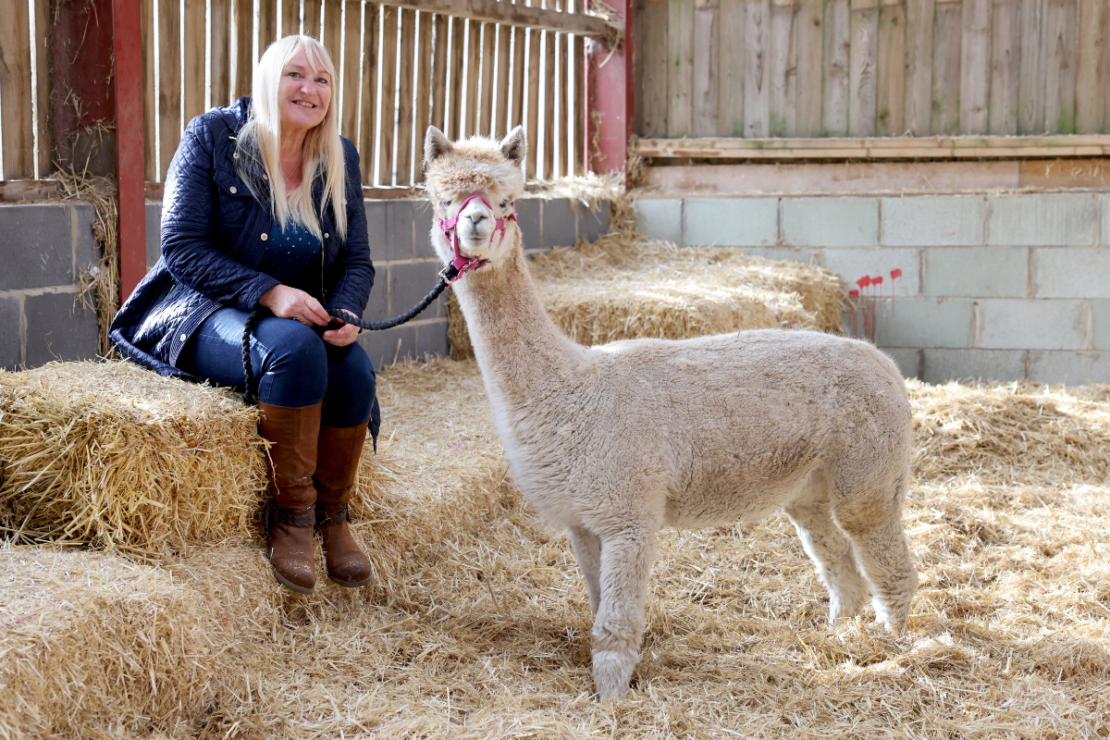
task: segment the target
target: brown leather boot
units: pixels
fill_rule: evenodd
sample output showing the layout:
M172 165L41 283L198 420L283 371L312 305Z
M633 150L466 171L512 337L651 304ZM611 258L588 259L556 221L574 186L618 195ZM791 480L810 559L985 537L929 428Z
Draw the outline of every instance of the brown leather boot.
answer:
M317 461L317 446L321 416L321 403L299 408L282 407L259 402L260 435L271 443L269 450L269 492L271 499L266 511L266 524L269 536L269 557L274 578L282 585L300 593L312 593L315 583L313 535L315 522L316 491L312 481Z
M372 579L372 564L350 534L348 503L353 493L361 453L366 436L367 422L357 426L341 428L321 426L318 445L318 462L314 479L317 491L316 527L321 532L329 579L347 588L365 585Z

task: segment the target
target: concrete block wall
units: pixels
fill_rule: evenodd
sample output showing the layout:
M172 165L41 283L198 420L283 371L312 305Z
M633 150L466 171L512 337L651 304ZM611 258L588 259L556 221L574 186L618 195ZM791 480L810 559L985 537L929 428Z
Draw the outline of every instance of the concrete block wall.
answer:
M700 198L640 198L635 202L639 230L684 245L730 246L763 257L801 261L831 269L851 284L863 276L884 276L883 299L876 304L875 342L897 360L905 375L931 382L972 378L1079 384L1093 382L1110 383L1110 193L1033 193L1026 192L887 197L867 196ZM893 282L889 273L897 268L903 272Z
M101 255L91 232L95 214L92 204L17 204L0 206L0 368L7 370L35 367L56 360L74 360L95 357L98 349L98 329L95 311L85 308L80 298L80 277L98 264Z

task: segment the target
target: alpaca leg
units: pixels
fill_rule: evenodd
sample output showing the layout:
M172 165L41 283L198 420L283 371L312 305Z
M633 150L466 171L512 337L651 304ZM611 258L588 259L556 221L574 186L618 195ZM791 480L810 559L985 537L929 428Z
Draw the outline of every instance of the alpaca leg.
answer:
M899 479L894 485L896 495L862 494L844 500L835 506L836 522L852 541L857 561L864 575L871 585L877 620L892 632L900 632L907 624L911 599L919 583L903 529L901 518L901 504L905 487L904 479Z
M794 524L806 552L815 565L819 578L828 591L830 599L830 622L857 615L866 603L868 594L867 584L857 568L851 542L832 520L826 480L822 477L810 487L809 495L787 507L787 512Z
M582 527L569 527L567 531L574 554L585 579L588 592L591 611L596 614L598 610L601 596L600 581L601 541L597 536Z
M626 692L634 669L638 661L644 623L644 614L648 583L655 551L655 530L643 527L605 536L602 540L600 579L600 602L593 628L593 673L596 690L602 700L621 696Z

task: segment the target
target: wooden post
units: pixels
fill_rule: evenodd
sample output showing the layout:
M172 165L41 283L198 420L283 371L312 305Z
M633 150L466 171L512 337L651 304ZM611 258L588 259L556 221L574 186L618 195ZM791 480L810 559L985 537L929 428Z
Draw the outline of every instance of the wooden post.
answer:
M118 211L119 215L118 234L120 253L121 301L127 298L146 272L146 239L144 193L143 72L140 0L113 0L113 51L115 65L113 79L115 106L117 173L119 192Z
M612 50L607 43L592 44L593 52L587 52L588 77L587 88L587 99L590 111L587 121L586 142L591 171L601 173L611 172L620 173L627 179L628 146L634 109L634 87L630 78L633 70L632 59L634 23L631 0L609 0L614 12L624 20L624 36L619 46Z

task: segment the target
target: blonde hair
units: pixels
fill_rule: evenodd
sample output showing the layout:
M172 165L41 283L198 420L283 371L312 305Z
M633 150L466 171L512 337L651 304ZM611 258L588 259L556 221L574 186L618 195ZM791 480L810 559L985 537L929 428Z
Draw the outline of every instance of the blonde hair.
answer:
M271 210L283 229L289 220L303 223L316 237L322 237L322 231L312 199L313 182L319 177L323 177L323 192L319 206L321 214L331 202L340 238L345 240L347 231L346 206L346 164L342 141L339 136L334 85L336 74L329 52L317 39L304 35L289 35L270 44L259 61L254 74L252 86L252 103L250 117L239 136L240 145L254 145L269 178ZM279 110L278 90L285 65L303 49L314 72L326 71L333 82L333 92L323 121L307 133L303 145L302 184L287 194L280 164L281 124Z

